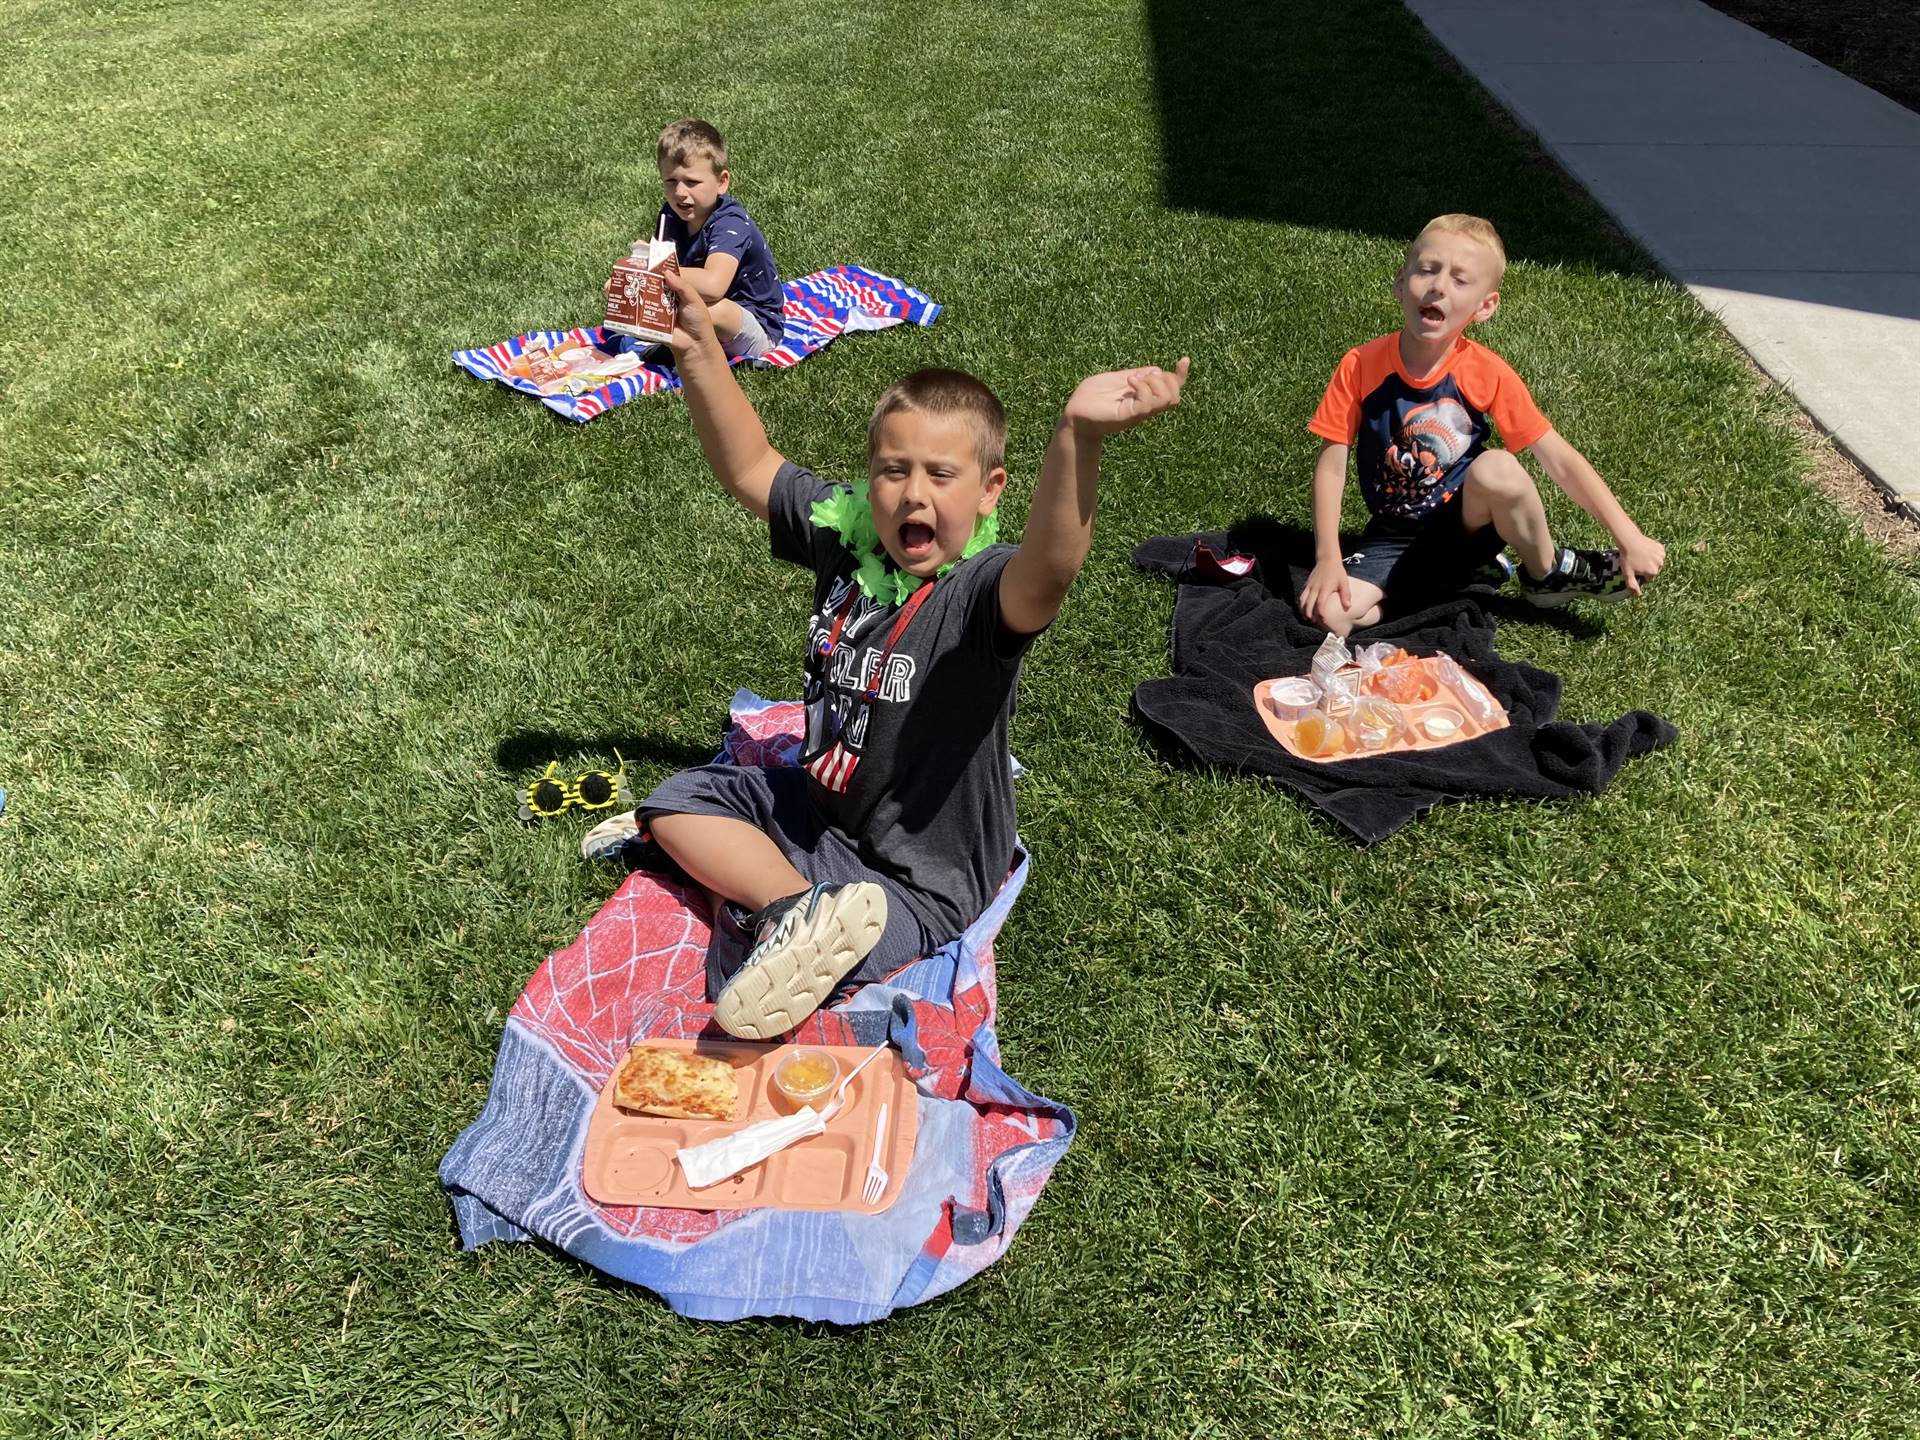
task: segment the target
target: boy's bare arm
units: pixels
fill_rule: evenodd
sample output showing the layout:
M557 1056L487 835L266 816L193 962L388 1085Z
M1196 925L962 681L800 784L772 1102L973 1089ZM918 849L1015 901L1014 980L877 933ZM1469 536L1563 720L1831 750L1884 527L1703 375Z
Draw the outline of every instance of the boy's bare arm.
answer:
M731 496L760 520L768 519L771 485L785 458L772 448L755 410L734 379L703 298L686 277L667 270L663 278L679 304L671 344L703 453L712 472Z
M739 268L739 258L729 254L712 254L704 264L699 266L683 266L680 271L708 303L725 298Z
M1097 498L1099 465L1105 436L1133 427L1177 405L1191 365L1184 356L1172 372L1153 366L1093 376L1081 382L1067 403L1046 454L1020 546L1001 574L999 598L1002 621L1015 634L1033 634L1045 628L1056 616L1090 549Z
M1314 468L1312 494L1315 541L1315 564L1300 595L1300 607L1307 620L1323 623L1323 608L1330 599L1337 598L1343 609L1351 606L1350 580L1344 568L1340 545L1340 520L1350 446L1324 440Z
M1530 449L1550 478L1570 499L1604 526L1620 550L1624 575L1629 592L1639 594L1641 580L1653 578L1664 567L1665 545L1647 536L1633 521L1584 455L1551 428Z

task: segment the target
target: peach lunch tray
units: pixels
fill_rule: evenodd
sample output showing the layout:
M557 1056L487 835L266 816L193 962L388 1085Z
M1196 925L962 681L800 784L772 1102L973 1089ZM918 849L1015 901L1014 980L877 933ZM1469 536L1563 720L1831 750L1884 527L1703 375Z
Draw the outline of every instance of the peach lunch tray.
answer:
M604 1204L704 1210L761 1208L879 1213L893 1205L905 1181L917 1137L917 1094L897 1051L887 1050L851 1081L843 1104L822 1133L800 1141L740 1173L698 1190L689 1188L675 1153L755 1123L791 1114L795 1108L773 1085L773 1072L784 1055L797 1047L823 1051L838 1059L843 1077L872 1053L872 1047L768 1045L729 1041L662 1039L642 1043L722 1059L734 1066L738 1093L736 1113L730 1121L687 1120L640 1114L614 1106L612 1095L618 1064L600 1093L590 1119L584 1149L582 1184L589 1196ZM889 1120L881 1162L888 1172L888 1184L874 1204L865 1203L862 1194L881 1103L889 1104Z
M1415 672L1419 691L1429 698L1396 705L1401 721L1400 730L1382 743L1365 743L1351 717L1332 721L1322 748L1316 751L1300 741L1300 725L1309 715L1283 719L1281 712L1293 707L1272 703L1274 688L1296 686L1307 677L1284 677L1260 681L1253 689L1254 706L1272 737L1293 756L1318 763L1334 763L1367 757L1444 748L1509 726L1509 720L1500 702L1475 681L1462 681L1494 709L1490 719L1478 719L1468 698L1457 693L1436 658L1418 657L1375 673L1375 677ZM1356 709L1381 696L1365 684L1357 684Z

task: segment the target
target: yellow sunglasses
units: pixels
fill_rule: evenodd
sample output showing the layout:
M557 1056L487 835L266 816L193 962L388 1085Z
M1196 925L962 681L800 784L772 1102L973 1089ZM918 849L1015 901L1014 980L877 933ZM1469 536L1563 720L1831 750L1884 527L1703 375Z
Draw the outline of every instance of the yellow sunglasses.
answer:
M549 762L544 774L520 792L519 818L524 821L549 818L573 807L596 811L633 803L624 772L624 758L616 749L615 755L621 766L617 772L592 770L578 774L569 779L558 775L558 761Z

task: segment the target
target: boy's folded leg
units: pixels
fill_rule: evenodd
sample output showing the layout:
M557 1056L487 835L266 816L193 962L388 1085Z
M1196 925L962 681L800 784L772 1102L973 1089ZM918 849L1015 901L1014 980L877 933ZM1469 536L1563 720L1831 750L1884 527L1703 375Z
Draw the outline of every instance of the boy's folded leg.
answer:
M723 353L730 359L758 360L769 354L774 346L760 319L741 306L738 311L738 328L733 334L723 337Z
M1378 585L1391 599L1386 608L1390 614L1399 614L1459 594L1471 587L1499 588L1506 573L1499 565L1506 544L1491 526L1469 531L1461 522L1460 505L1452 502L1425 520L1402 525L1374 521L1362 534L1359 549L1344 561L1351 577Z
M811 889L775 902L780 919L793 902L821 891L878 891L883 903L873 908L877 926L861 951L840 972L806 987L805 1004L785 1025L767 1017L765 1035L777 1035L797 1024L839 989L878 980L939 948L951 935L935 934L905 889L875 872L861 859L858 850L811 809L806 772L796 768L719 765L686 770L666 779L641 803L640 817L669 813L715 815L746 820L771 837ZM713 919L707 967L707 994L719 1006L736 978L745 973L761 939L769 938L768 911L746 916L729 903ZM749 1009L748 996L761 994L758 981L753 990L743 990L726 1002L718 1019L730 1031L729 1015ZM855 918L851 900L830 907L836 913L847 907L846 921Z
M879 944L887 928L889 903L883 887L869 881L835 885L817 883L805 892L775 902L755 917L756 945L715 998L715 1020L725 1032L740 1038L765 1039L787 1033L812 1014Z

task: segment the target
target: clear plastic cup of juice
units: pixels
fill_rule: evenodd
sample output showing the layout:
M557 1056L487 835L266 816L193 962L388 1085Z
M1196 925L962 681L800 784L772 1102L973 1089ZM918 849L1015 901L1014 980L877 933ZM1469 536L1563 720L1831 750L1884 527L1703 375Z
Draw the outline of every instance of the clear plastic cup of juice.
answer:
M1310 758L1319 758L1343 753L1347 747L1347 737L1345 728L1341 721L1315 709L1300 717L1295 725L1294 737L1297 747Z
M773 1078L776 1088L794 1105L806 1105L823 1098L837 1082L840 1072L839 1062L833 1055L817 1049L799 1048L784 1056L776 1067Z

